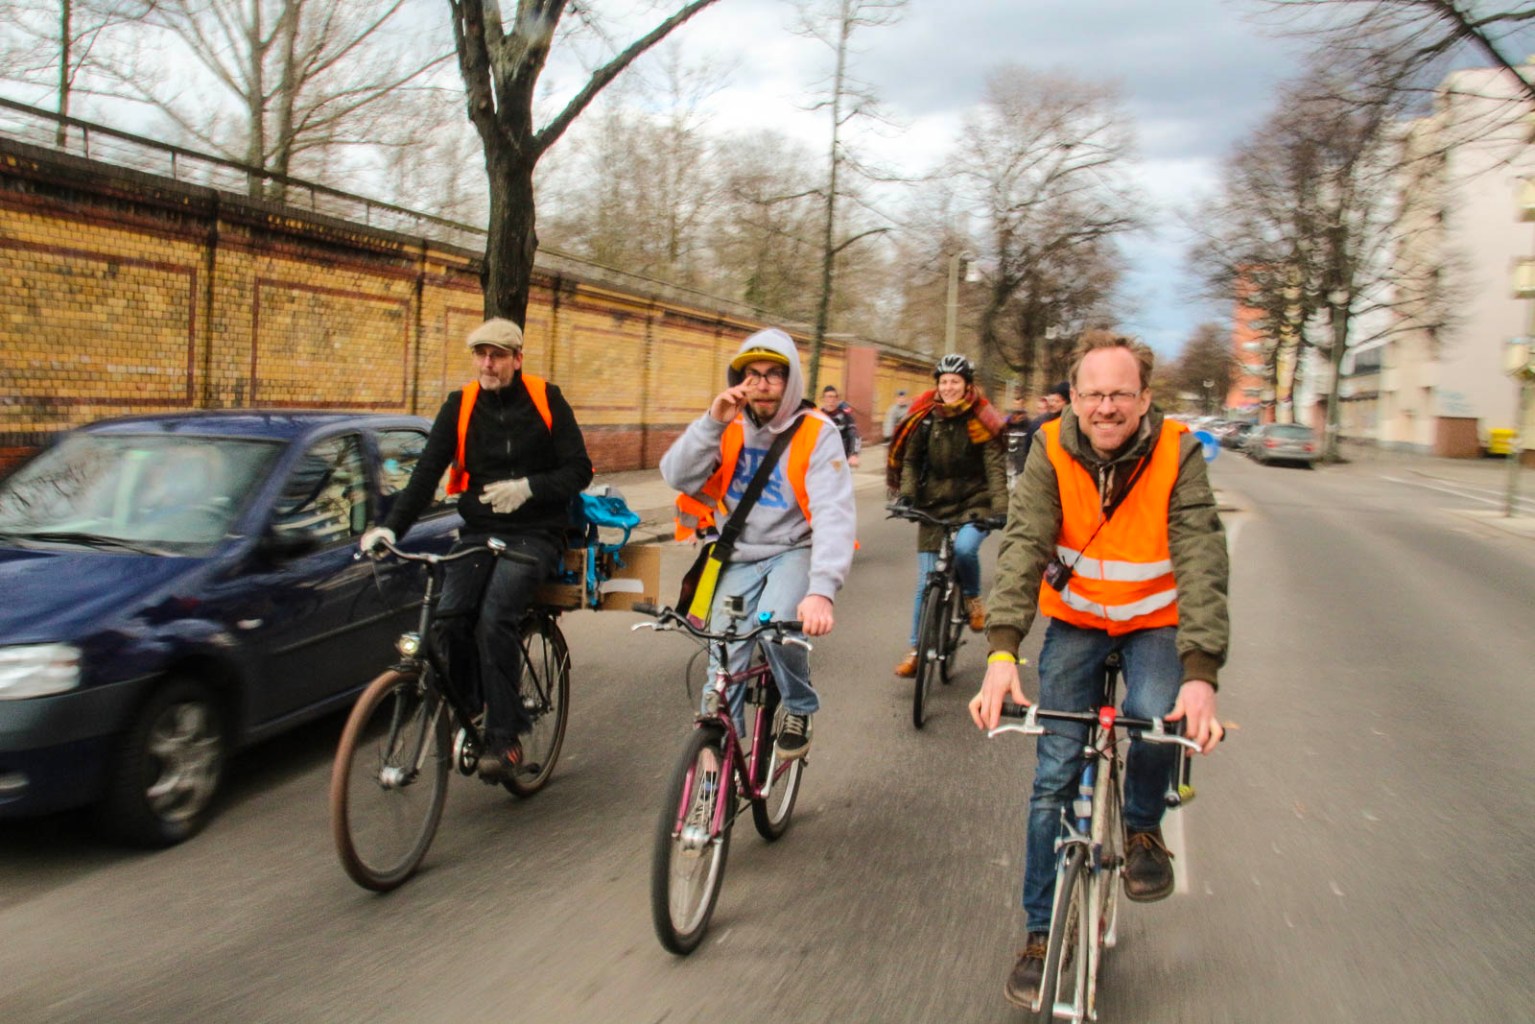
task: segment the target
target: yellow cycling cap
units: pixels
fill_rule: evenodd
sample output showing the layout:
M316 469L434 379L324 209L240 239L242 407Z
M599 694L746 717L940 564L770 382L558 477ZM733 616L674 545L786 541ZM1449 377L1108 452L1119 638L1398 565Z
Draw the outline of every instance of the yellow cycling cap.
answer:
M782 353L768 348L750 348L736 355L730 364L730 370L739 372L748 364L760 361L771 361L789 367L789 358Z

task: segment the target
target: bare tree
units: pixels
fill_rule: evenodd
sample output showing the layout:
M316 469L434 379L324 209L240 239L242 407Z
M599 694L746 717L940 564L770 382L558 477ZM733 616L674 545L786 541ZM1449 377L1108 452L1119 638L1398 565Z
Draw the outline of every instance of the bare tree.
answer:
M1229 333L1216 323L1203 323L1197 326L1182 348L1177 359L1158 373L1155 384L1163 405L1172 405L1181 395L1196 395L1202 413L1209 415L1218 412L1239 368L1231 349Z
M0 21L12 27L0 49L0 67L4 78L31 86L46 86L55 96L56 109L61 117L72 116L72 101L84 72L95 64L97 44L120 27L141 21L157 7L157 0L57 0L54 4L23 0L0 1ZM62 148L67 138L67 126L59 124L55 143Z
M1535 80L1518 69L1524 53L1516 49L1520 37L1528 41L1528 29L1535 25L1535 8L1519 0L1473 3L1466 0L1262 0L1268 7L1283 13L1320 12L1322 21L1306 21L1298 31L1324 38L1333 58L1341 58L1355 75L1384 63L1393 67L1400 88L1421 88L1430 80L1437 79L1452 61L1469 53L1513 74L1523 87L1525 101L1535 101Z
M1454 259L1437 247L1423 244L1416 234L1431 229L1436 217L1407 216L1403 200L1432 201L1404 183L1422 180L1402 143L1405 96L1395 75L1366 81L1319 62L1283 92L1274 111L1228 165L1223 195L1204 211L1210 229L1194 251L1209 280L1261 310L1270 339L1267 354L1279 401L1289 391L1284 378L1299 373L1304 347L1314 348L1328 360L1325 459L1337 459L1341 366L1347 349L1363 341L1408 329L1439 335L1451 324L1457 289Z
M953 160L962 201L985 226L987 241L981 252L988 269L988 294L980 322L982 359L998 359L1015 372L1033 371L1039 346L1052 326L1056 337L1069 318L1086 316L1113 284L1102 276L1115 265L1107 254L1111 238L1139 226L1138 201L1125 179L1132 140L1114 88L1055 74L1040 74L1012 65L990 76L981 109L967 120L960 147ZM1096 266L1100 289L1089 295L1071 291L1085 267ZM1010 327L1032 332L1019 337Z
M538 162L602 90L638 57L715 0L691 0L594 71L579 90L542 128L535 128L533 107L535 90L569 0L516 0L515 19L509 26L503 18L500 0L448 0L453 16L453 30L460 71L467 95L468 116L481 137L489 181L490 209L483 281L486 316L505 316L521 324L525 318L532 268L538 244L533 181Z
M867 85L852 74L853 38L858 30L891 25L899 18L908 0L801 0L800 32L825 45L834 55L834 65L823 100L817 106L828 113L831 128L823 202L820 291L812 342L807 386L813 393L818 389L821 349L830 324L837 262L842 253L861 239L890 230L887 226L873 226L848 234L843 232L839 223L839 203L849 192L846 176L861 170L848 149L847 134L850 124L858 118L879 118L875 98Z
M402 105L419 96L424 76L450 58L445 46L432 53L403 17L412 0L158 0L143 22L158 38L140 38L132 51L103 61L120 97L149 105L166 117L185 140L279 177L304 169L311 177L335 177L326 163L341 146L410 144L411 117L402 115ZM252 179L250 193L281 199L283 186ZM181 72L172 78L162 72L166 62L176 62Z

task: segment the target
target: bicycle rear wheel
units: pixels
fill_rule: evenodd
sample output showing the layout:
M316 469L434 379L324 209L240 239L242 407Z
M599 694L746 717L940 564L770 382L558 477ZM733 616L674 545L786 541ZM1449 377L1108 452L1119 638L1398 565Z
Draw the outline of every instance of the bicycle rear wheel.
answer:
M691 953L703 939L720 891L729 846L734 805L734 776L731 765L725 760L724 732L715 726L699 726L691 734L671 780L658 824L653 854L651 896L653 923L662 947L679 956ZM713 822L724 819L718 834L713 833Z
M932 678L938 671L942 653L943 633L942 618L947 612L942 583L933 580L924 587L917 639L918 658L913 691L913 725L919 729L924 727L927 701L930 695Z
M434 838L445 802L449 768L449 727L442 697L416 674L390 671L377 678L360 696L344 728L333 767L330 788L332 834L344 869L357 884L380 893L398 887L416 871Z
M766 710L771 724L768 736L764 740L765 748L757 759L755 785L760 788L770 771L775 774L766 799L754 799L751 804L754 824L761 837L771 842L780 838L789 828L805 764L804 757L780 760L772 753L786 713L781 705L776 685L767 685L768 699Z
M949 596L941 626L942 632L942 653L940 661L941 670L940 677L945 686L950 683L954 674L954 666L963 634L968 625L968 615L960 586L955 582L949 587Z
M555 619L550 615L539 613L525 620L523 631L524 655L519 687L524 710L533 723L530 731L522 737L523 761L505 782L505 788L519 797L533 796L548 782L560 754L568 720L570 662L568 647Z
M1074 842L1066 849L1057 873L1051 924L1041 985L1041 1014L1044 1020L1059 1019L1081 1021L1086 1019L1089 949L1094 931L1091 916L1090 872L1084 844Z

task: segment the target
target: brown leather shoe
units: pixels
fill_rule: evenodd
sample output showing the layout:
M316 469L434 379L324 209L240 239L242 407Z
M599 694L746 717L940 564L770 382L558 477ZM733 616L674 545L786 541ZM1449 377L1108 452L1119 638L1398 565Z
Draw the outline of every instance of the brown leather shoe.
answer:
M899 663L895 669L895 675L899 677L908 678L915 677L917 671L918 661L918 655L917 651L913 650Z
M1004 988L1005 998L1014 1005L1030 1011L1035 1011L1042 979L1048 935L1043 932L1029 933L1025 949L1020 952L1017 962L1010 973Z
M967 599L967 604L969 619L969 628L975 632L981 632L985 630L986 616L986 610L983 598L979 595Z
M1143 832L1128 831L1126 841L1126 860L1124 872L1124 888L1126 896L1133 901L1148 902L1164 899L1174 891L1174 878L1171 862L1172 856L1162 839L1161 830L1157 829Z

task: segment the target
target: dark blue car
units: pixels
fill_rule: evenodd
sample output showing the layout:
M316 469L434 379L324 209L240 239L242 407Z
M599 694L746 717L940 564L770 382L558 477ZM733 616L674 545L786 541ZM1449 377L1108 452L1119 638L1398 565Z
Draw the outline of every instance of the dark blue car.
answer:
M153 846L183 841L205 824L229 752L347 704L391 657L393 637L412 626L424 583L418 565L353 559L358 536L381 518L420 456L430 423L417 417L334 413L239 411L122 418L72 431L0 484L0 817L13 817L95 803L104 823L125 839ZM407 537L412 549L446 551L461 522L450 504L440 500Z

